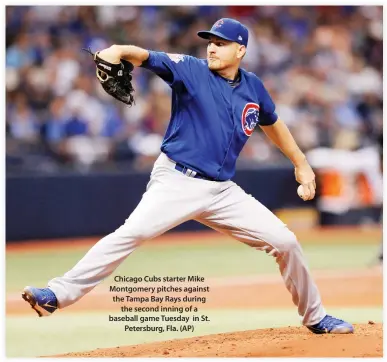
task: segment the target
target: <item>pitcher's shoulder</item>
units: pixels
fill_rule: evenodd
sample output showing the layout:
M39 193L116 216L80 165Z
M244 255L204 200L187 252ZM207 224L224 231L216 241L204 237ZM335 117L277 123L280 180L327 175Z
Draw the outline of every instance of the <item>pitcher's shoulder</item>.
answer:
M197 58L193 57L195 58L197 63L200 67L209 71L208 64L208 63L207 59L201 58Z

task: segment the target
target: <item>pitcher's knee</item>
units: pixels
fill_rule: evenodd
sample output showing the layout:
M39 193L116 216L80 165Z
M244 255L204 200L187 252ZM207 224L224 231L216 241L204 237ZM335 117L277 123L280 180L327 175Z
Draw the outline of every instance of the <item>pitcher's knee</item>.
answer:
M277 250L281 253L290 253L296 250L300 250L300 245L295 234L287 228L277 235L275 246Z

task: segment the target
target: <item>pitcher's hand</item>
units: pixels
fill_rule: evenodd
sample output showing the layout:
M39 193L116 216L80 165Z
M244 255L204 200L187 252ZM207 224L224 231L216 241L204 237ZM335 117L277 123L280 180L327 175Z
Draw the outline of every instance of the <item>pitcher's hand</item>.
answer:
M315 179L315 175L311 167L307 161L304 162L304 163L295 167L295 175L296 181L302 185L304 193L304 200L311 200L315 197L316 183Z

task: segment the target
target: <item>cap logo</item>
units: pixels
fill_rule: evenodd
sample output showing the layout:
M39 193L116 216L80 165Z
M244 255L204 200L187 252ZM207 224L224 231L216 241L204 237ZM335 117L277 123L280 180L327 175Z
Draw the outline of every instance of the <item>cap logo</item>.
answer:
M218 20L214 25L213 28L217 28L224 24L224 23L223 19Z
M243 40L242 36L239 35L238 38L239 41L242 41Z

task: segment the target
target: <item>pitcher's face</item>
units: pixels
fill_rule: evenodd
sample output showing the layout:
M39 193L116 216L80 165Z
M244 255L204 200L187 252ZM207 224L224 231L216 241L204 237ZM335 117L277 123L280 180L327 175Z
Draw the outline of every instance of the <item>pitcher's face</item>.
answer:
M236 65L240 61L243 56L245 52L245 47L235 42L230 41L214 36L210 36L208 41L207 52L207 56L208 66L210 70L217 71L222 70Z

